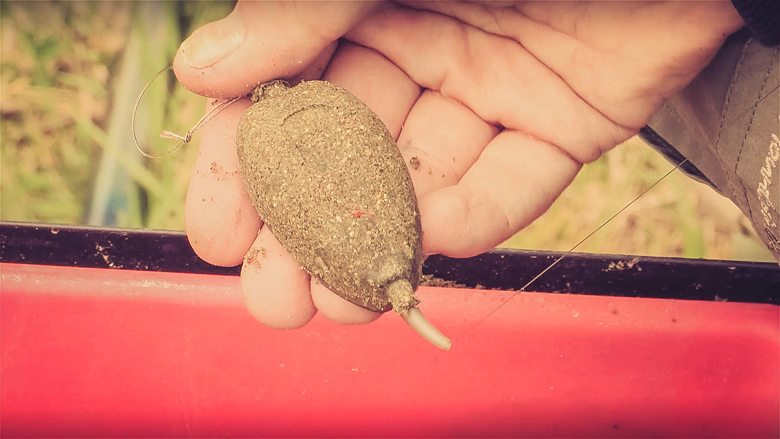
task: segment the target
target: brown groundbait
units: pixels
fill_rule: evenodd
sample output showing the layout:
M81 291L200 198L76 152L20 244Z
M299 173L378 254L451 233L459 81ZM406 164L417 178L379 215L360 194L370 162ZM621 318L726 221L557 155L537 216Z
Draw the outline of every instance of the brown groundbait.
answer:
M272 81L256 88L251 99L256 103L246 111L238 127L237 140L240 169L247 190L260 216L275 236L304 269L335 293L355 304L372 311L383 312L393 309L427 340L443 349L450 349L451 342L425 319L417 307L419 300L413 295L420 282L423 255L419 211L409 172L391 134L375 114L355 96L343 89L325 81L305 81L292 88L285 81Z

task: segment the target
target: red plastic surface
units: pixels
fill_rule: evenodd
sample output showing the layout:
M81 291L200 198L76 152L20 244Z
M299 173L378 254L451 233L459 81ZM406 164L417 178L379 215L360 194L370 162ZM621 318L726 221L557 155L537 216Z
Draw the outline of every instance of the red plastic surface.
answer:
M3 436L563 436L672 436L777 437L780 433L780 315L778 306L768 305L522 293L473 330L465 332L513 293L496 291L432 288L419 289L425 315L455 342L450 352L439 351L418 337L396 316L389 314L369 326L343 327L318 317L299 331L278 331L261 327L244 310L236 277L0 264L1 432Z

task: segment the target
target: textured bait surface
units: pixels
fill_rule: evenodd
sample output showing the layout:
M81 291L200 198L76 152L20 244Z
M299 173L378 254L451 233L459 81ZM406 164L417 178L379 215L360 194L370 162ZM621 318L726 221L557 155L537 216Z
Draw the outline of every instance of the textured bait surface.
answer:
M284 81L274 81L258 87L253 95L254 105L246 111L239 125L237 139L240 169L247 190L261 218L301 266L331 290L353 303L373 311L386 311L392 308L386 289L396 280L406 280L412 287L393 300L397 312L404 314L419 303L412 293L419 285L422 261L421 228L416 198L409 173L390 133L374 113L356 97L341 88L324 81L308 81L291 88Z

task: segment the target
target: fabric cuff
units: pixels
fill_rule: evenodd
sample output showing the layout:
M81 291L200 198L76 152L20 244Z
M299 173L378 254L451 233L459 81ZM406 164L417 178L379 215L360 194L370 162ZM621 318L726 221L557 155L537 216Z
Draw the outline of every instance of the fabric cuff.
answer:
M747 26L753 33L755 38L765 46L772 46L780 44L780 1L776 0L731 0L734 6L745 22Z

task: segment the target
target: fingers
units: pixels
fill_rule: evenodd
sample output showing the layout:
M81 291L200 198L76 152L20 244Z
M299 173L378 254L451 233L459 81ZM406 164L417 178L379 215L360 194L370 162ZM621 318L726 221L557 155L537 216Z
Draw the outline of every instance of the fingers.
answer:
M309 66L335 41L358 20L375 8L375 4L370 2L269 2L240 1L232 13L224 19L210 23L198 29L181 45L174 61L174 70L179 81L186 87L196 93L212 97L230 97L248 94L258 84L275 78L289 78L298 75Z
M621 2L610 4L602 2L577 3L571 2L519 2L498 7L477 3L455 2L426 2L411 4L416 8L422 8L451 16L487 32L514 39L557 74L584 99L616 123L637 129L643 126L665 99L690 81L706 64L728 34L742 27L738 14L728 14L733 8L729 2L692 3L688 2ZM657 23L666 23L662 28Z
M561 78L514 41L490 34L443 15L399 7L393 7L371 15L344 36L357 43L377 50L406 72L417 83L427 88L440 91L444 96L462 103L481 118L490 123L526 133L557 146L580 162L594 161L605 150L631 135L631 131L615 124L580 98Z
M380 54L372 50L359 46L347 41L342 41L323 78L349 91L363 101L384 123L394 138L397 138L411 107L420 95L421 89L401 70Z
M421 218L424 232L423 245L427 253L438 253L454 257L469 257L491 249L508 238L542 214L571 182L581 165L555 147L532 137L512 131L503 131L492 140L457 185L447 187L431 192L420 200Z
M237 126L243 112L252 103L247 99L242 99L219 112L207 123L203 126L200 147L196 160L185 203L185 227L190 244L198 256L213 265L226 266L238 265L254 240L258 229L262 224L245 190L239 173L235 139ZM207 111L214 105L212 100Z
M280 329L293 329L305 325L317 312L309 292L310 277L295 261L265 226L260 231L245 258L241 273L241 289L246 307L255 319L270 327Z
M486 123L464 106L435 92L425 91L417 101L406 119L398 144L408 164L420 205L423 230L423 246L427 254L437 253L460 257L472 256L493 248L543 213L571 181L579 168L578 163L551 145L509 130L497 135L499 129Z
M409 114L397 142L409 168L417 196L419 200L432 191L458 183L467 170L472 166L488 143L499 132L498 128L485 122L460 103L444 97L438 92L426 90L416 102Z

